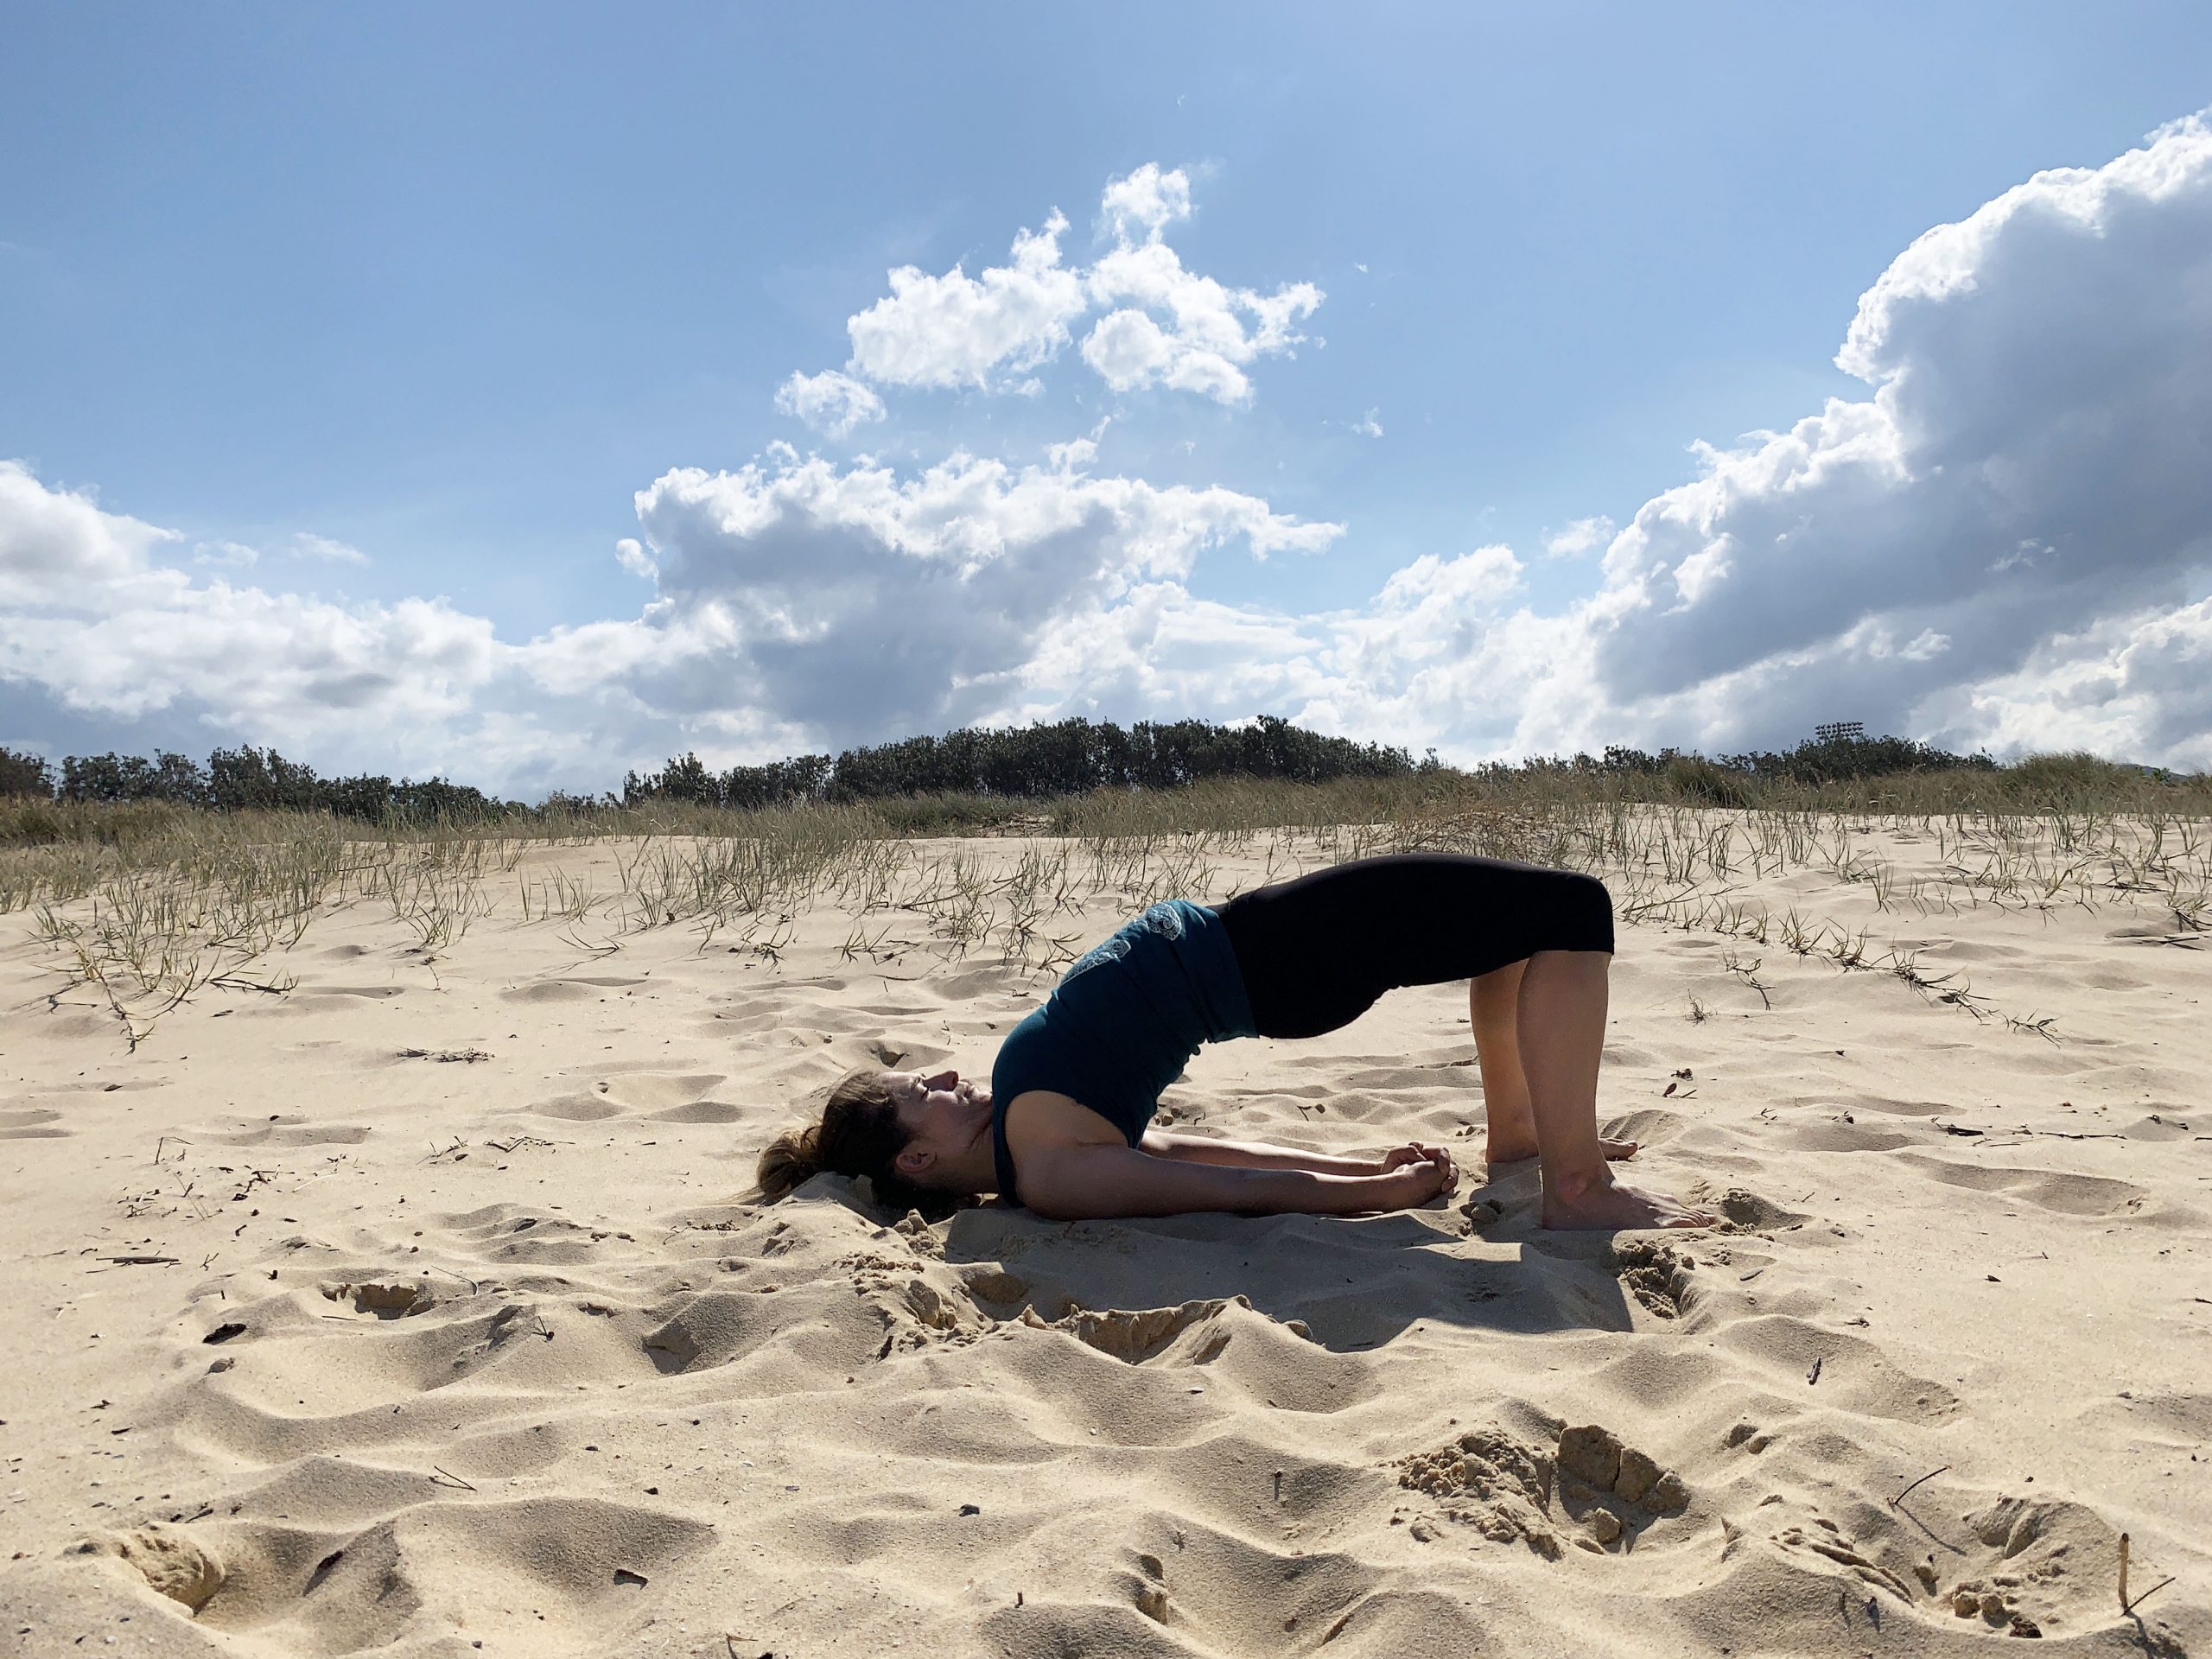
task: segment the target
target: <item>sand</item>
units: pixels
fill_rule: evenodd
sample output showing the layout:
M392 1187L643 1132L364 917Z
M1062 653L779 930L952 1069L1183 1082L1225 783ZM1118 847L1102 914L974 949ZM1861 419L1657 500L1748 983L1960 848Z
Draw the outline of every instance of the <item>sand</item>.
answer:
M62 985L22 915L0 918L0 1201L8 1277L0 1405L0 1653L518 1655L1967 1655L2028 1637L2073 1654L2212 1653L2212 956L2146 903L1878 910L1865 882L1803 867L1742 885L1729 901L1864 926L1933 972L1966 969L1984 1015L1884 970L1659 925L1623 930L1601 1117L1646 1141L1641 1179L1717 1202L1728 1227L1663 1238L1542 1233L1527 1168L1422 1211L1369 1219L1222 1217L1055 1224L993 1205L936 1225L870 1212L834 1177L772 1208L741 1202L758 1148L847 1067L886 1058L987 1074L995 1043L1051 981L898 910L855 919L828 901L746 938L487 916L429 961L384 908L334 907L271 969L296 978L289 994L206 988L130 1052L98 997ZM1210 1049L1166 1099L1176 1125L1351 1152L1417 1137L1474 1148L1482 1104L1459 988L1398 992L1352 1027L1316 1041ZM520 871L611 872L615 848L537 849ZM1053 927L1094 938L1131 906L1105 893ZM1256 879L1258 858L1215 860L1204 898ZM2173 1581L2125 1617L2117 1595L2123 1532L2133 1594ZM1892 836L1901 868L1933 852Z

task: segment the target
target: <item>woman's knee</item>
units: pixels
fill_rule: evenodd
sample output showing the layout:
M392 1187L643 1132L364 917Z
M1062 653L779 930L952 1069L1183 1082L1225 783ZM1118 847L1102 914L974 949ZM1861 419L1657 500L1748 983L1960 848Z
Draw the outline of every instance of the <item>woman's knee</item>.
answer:
M1559 872L1556 933L1560 942L1547 948L1612 952L1615 944L1614 911L1610 892L1603 881L1585 873Z

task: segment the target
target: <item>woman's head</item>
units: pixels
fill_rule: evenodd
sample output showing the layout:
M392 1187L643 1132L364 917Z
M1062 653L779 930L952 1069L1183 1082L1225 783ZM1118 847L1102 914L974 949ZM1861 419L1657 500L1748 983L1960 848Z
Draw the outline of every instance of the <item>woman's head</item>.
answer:
M823 1169L869 1179L879 1201L895 1209L947 1210L962 1196L990 1190L990 1096L951 1072L863 1071L850 1072L831 1089L819 1122L780 1135L761 1154L756 1173L764 1195L772 1202Z

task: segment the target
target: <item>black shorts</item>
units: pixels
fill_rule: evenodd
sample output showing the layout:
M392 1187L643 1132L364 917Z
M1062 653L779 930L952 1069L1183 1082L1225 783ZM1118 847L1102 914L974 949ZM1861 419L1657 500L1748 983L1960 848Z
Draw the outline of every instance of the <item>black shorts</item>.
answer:
M1234 947L1258 1033L1271 1038L1311 1037L1348 1025L1389 988L1471 979L1546 950L1613 950L1614 926L1611 897L1604 884L1592 876L1465 855L1414 854L1359 860L1240 894L1217 909Z

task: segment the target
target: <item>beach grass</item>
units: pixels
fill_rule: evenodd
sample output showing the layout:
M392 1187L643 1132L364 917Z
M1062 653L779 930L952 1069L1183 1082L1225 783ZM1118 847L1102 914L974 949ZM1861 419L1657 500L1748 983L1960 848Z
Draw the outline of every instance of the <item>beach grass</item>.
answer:
M2014 767L1751 787L1752 798L1712 802L1695 772L1624 779L1541 766L1313 784L1227 780L1160 791L1109 791L1035 802L950 795L740 810L673 803L526 813L472 821L370 825L307 812L221 812L159 804L0 803L0 912L23 912L64 983L94 988L134 1044L162 1014L210 987L283 995L284 975L256 965L282 957L328 910L368 904L389 916L398 947L433 963L480 923L566 929L594 955L645 929L689 927L702 951L717 944L772 960L798 913L824 905L848 917L847 956L878 957L923 940L953 957L981 952L1042 972L1065 963L1084 943L1071 916L1087 899L1111 893L1130 910L1176 895L1217 901L1229 855L1255 855L1262 882L1355 857L1406 851L1458 851L1588 871L1607 880L1624 923L1707 932L1857 969L1880 969L1926 995L1991 1016L1969 984L1929 977L1874 938L1882 918L1979 906L2127 906L2191 949L2212 919L2212 788L2202 776L2156 776L2078 756L2033 760ZM1737 895L1746 881L1801 868L1842 877L1874 919L1774 913ZM1923 855L1901 861L1900 839Z

